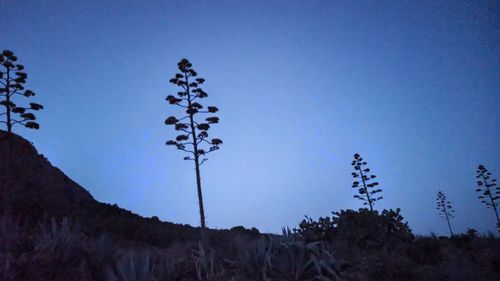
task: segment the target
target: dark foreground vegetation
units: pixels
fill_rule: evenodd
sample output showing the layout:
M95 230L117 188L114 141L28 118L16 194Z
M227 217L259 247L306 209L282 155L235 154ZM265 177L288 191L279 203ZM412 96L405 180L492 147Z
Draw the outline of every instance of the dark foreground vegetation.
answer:
M4 214L0 220L0 280L7 280L213 280L421 280L500 280L500 243L498 237L477 235L474 231L451 238L441 237L414 237L405 229L398 229L399 222L392 220L391 215L362 210L341 212L328 229L328 234L307 228L301 232L285 230L283 235L249 235L248 231L238 228L224 232L226 241L222 244L213 239L207 246L193 240L174 240L166 246L156 246L138 241L119 238L115 235L103 233L92 235L84 232L81 224L67 219L60 220L50 219L31 224L21 218L17 219ZM370 222L377 217L377 223ZM145 225L155 223L144 221Z

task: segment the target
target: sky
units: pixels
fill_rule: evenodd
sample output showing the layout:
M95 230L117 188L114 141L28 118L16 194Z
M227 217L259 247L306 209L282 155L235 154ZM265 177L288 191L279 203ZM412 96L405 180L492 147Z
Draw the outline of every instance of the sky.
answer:
M203 105L217 105L221 122L209 130L210 135L225 141L220 150L210 155L201 172L207 225L212 228L257 227L260 231L279 233L283 226L296 227L305 215L315 218L330 215L332 211L361 208L362 202L353 198L351 160L359 152L378 179L384 199L376 202L375 210L399 208L415 234L447 234L447 226L435 209L437 191L444 191L457 213L451 223L456 233L472 227L482 232L494 231L495 215L477 200L475 171L479 164L485 165L496 179L500 177L500 5L494 1L284 1L127 1L0 0L0 49L13 50L28 74L27 87L38 94L17 103L39 102L46 108L37 115L41 127L39 132L16 126L13 131L28 139L56 166L89 191L99 201L118 205L141 215L183 224L200 225L193 162L183 160L184 154L164 144L176 135L174 129L163 124L166 117L182 113L164 100L179 90L167 81L177 72L177 61L188 58L200 76L206 79L204 89L209 95Z

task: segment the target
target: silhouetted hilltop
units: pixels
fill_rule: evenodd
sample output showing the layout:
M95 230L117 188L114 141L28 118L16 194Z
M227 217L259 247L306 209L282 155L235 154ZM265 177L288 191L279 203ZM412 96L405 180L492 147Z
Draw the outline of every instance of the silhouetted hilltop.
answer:
M88 191L65 175L61 170L53 166L43 155L38 153L34 146L27 140L17 135L0 130L0 213L6 213L11 217L18 217L32 222L47 220L54 217L58 221L63 218L67 218L80 224L83 232L91 236L96 236L105 233L118 238L154 246L166 246L175 241L187 241L199 239L199 232L197 228L186 225L162 222L156 218L145 218L117 206L96 201ZM226 231L210 230L211 239L215 242L223 243ZM238 232L254 236L256 231L243 231Z
M0 130L0 191L2 202L0 206L0 210L12 212L15 214L30 214L34 216L38 216L44 213L48 214L61 215L74 215L82 205L95 201L89 192L66 176L62 171L52 165L43 155L39 154L30 142L17 135Z

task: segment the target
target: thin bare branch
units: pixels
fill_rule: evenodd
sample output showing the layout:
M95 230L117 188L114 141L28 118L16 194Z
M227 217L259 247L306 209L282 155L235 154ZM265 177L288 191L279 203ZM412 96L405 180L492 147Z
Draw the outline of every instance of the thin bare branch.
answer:
M22 124L24 122L29 120L30 119L25 119L23 120L14 120L10 123L13 125L18 124Z
M203 141L210 145L211 145L213 144L205 139L207 138L198 138L199 140L198 144L202 142Z
M201 166L202 164L208 160L208 158L204 158L200 163L199 165Z
M195 155L194 151L191 151L184 148L178 147L176 148L179 150L181 150L185 152L190 153L194 155Z

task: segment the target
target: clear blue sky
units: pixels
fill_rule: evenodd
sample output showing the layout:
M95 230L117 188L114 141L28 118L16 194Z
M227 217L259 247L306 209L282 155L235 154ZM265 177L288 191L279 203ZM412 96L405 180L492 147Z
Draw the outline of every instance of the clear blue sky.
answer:
M100 201L114 203L145 216L158 215L162 220L199 225L193 162L183 161L183 154L163 144L174 135L174 131L163 123L166 117L177 112L163 99L178 90L168 82L176 70L176 62L187 57L206 81L204 89L210 96L204 103L219 106L221 123L210 132L224 140L224 146L203 166L202 175L207 221L209 227L226 228L239 225L277 233L283 225L296 226L306 213L315 218L340 209L359 208L361 203L353 198L351 161L354 153L360 153L378 177L385 199L376 204L377 209L401 207L404 216L416 233L427 234L431 231L444 234L448 229L435 210L436 192L441 189L455 206L457 217L451 222L458 233L470 226L482 231L494 230L494 213L479 202L475 193L475 169L481 162L500 179L500 33L499 5L489 1L337 1L86 1L0 0L0 48L14 51L28 73L27 86L38 94L30 101L41 102L46 109L38 114L42 129L35 132L22 128L15 128L70 177L86 188Z

